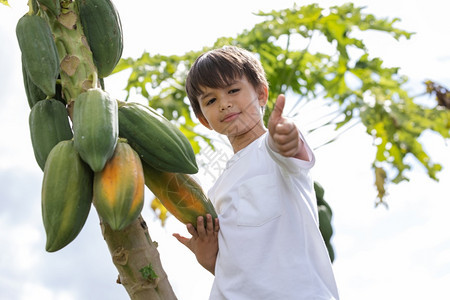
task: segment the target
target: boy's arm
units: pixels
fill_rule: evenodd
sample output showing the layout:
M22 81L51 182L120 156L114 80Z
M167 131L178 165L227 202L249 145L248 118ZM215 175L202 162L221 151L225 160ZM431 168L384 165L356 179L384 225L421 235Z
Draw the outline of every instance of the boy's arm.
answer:
M206 229L204 225L203 217L199 216L197 219L197 231L192 224L187 224L187 230L192 236L191 238L187 238L175 233L172 235L180 242L190 249L195 255L198 261L203 267L214 275L215 266L218 249L218 239L219 223L218 218L213 220L211 215L207 213L206 220Z
M285 95L279 95L275 104L274 109L270 116L268 124L269 136L269 147L274 151L286 157L292 157L306 161L310 160L305 144L294 122L287 119L282 116L285 103Z

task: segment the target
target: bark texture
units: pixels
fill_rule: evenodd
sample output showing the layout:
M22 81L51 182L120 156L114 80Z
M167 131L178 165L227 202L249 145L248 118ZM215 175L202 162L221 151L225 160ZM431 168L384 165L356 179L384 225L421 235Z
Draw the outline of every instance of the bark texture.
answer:
M114 231L105 223L101 222L102 233L111 254L113 262L119 272L118 282L124 286L132 300L168 300L177 299L169 282L167 275L163 269L156 243L152 241L148 232L148 228L143 218L140 216L128 227L120 231ZM154 276L144 277L141 271L143 268L152 269L157 277Z

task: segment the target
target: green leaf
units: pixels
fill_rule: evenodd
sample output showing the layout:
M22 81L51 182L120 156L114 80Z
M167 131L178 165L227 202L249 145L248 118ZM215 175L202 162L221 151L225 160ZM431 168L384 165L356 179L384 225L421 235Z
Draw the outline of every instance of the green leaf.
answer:
M156 279L158 276L153 269L151 262L149 265L144 267L139 270L143 277L143 278L151 281Z

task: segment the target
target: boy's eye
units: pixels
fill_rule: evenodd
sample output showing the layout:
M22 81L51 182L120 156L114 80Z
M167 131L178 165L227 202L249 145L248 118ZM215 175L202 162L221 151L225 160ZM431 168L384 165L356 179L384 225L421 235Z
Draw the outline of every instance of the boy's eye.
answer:
M237 92L241 89L236 88L235 89L231 89L229 92L229 94L232 94Z
M216 99L217 98L213 98L207 101L206 102L206 106L207 106L214 103Z

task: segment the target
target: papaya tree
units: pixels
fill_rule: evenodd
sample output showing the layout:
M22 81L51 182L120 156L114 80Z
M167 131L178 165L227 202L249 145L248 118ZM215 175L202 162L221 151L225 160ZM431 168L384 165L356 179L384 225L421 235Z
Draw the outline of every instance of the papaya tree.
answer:
M194 151L188 139L176 126L153 108L141 104L113 99L105 88L104 79L112 73L122 55L123 41L121 22L118 11L110 0L78 0L70 1L48 0L30 0L28 4L29 10L17 21L16 34L22 58L23 81L30 110L29 122L32 145L37 163L43 172L41 200L42 218L46 236L45 250L49 252L59 251L73 241L83 228L92 206L100 218L101 230L119 274L118 282L124 286L131 299L177 299L161 265L158 251L149 234L147 226L141 215L144 204L144 190L146 186L156 195L170 213L182 222L196 224L196 217L208 214L217 217L214 208L200 187L190 175L198 171Z

